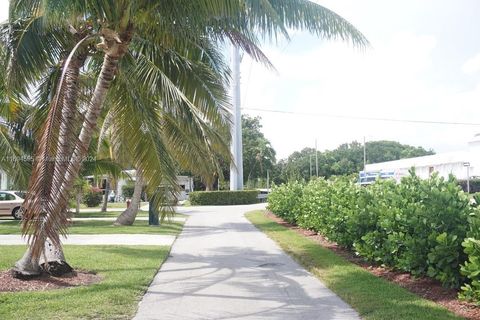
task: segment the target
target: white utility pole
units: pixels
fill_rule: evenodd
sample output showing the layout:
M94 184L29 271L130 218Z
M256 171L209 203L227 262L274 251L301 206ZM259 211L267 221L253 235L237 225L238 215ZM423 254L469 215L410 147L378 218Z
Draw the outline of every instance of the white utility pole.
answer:
M467 170L467 193L470 193L470 169L469 171L470 166L470 162L465 162L464 161L463 166L465 166Z
M363 140L363 164L364 162L363 170L366 171L366 140L364 135Z
M312 156L310 152L309 159L311 161L309 161L310 177L310 181L312 177Z
M233 157L233 161L230 166L230 190L243 190L243 159L242 132L240 91L240 54L238 48L233 45L232 48L232 73L233 71L231 92L232 100L233 112L231 134L232 138L231 145L231 152Z
M315 154L316 170L316 174L317 178L319 176L318 173L318 156L317 143L317 139L315 139Z
M269 175L269 171L267 168L267 176L266 185L267 191L269 188L269 184L270 186L269 179L270 181Z

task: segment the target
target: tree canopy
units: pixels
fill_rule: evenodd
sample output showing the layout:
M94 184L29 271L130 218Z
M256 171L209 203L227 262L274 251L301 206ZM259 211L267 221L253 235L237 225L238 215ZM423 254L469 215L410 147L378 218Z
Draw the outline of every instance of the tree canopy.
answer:
M242 119L243 158L244 182L247 184L258 179L266 179L266 174L267 170L272 171L276 162L276 153L268 140L261 131L262 127L260 117L250 117L243 114Z
M343 144L333 150L329 150L322 152L318 151L318 176L329 177L335 175L346 175L359 172L363 169L363 144L353 140L353 142ZM292 154L287 158L279 161L277 171L274 181L279 183L291 180L309 180L311 175L316 176L315 149L311 148L305 148ZM383 141L372 141L366 143L366 159L368 164L434 154L433 150L427 150L422 147L416 147L393 141L381 140Z

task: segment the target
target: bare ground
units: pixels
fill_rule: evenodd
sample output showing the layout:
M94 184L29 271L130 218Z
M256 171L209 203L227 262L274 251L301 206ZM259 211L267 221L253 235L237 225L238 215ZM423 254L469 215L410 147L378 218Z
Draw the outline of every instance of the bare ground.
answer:
M28 280L23 280L15 278L14 279L12 270L0 272L0 292L36 291L41 291L88 285L102 281L102 277L94 273L82 270L74 271L61 277L53 277L47 274L42 274L41 276Z

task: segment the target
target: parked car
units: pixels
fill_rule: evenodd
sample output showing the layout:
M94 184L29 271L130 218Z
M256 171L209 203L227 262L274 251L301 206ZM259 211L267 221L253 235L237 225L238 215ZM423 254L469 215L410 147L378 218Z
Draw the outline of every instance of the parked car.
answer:
M271 191L271 189L267 188L269 189L257 189L259 192L257 199L261 202L267 202L268 200L268 195Z
M0 191L0 215L10 215L14 217L14 218L18 220L22 219L23 214L23 210L22 205L24 201L25 193L20 191Z

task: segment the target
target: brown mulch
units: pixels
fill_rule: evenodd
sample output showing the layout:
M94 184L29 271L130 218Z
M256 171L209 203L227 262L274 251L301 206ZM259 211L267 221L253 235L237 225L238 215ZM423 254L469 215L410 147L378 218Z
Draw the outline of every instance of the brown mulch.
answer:
M474 320L480 320L480 308L474 304L458 300L458 291L455 289L444 288L439 281L426 277L415 277L407 273L394 270L380 266L372 265L348 250L339 246L313 231L300 228L287 222L270 212L266 212L268 217L278 223L298 233L319 243L320 245L333 251L337 254L365 269L374 275L395 283L411 292L428 300L438 303L459 316Z
M102 277L94 273L80 270L72 272L60 277L53 277L47 274L42 274L41 276L28 280L22 280L13 277L13 272L11 270L0 272L0 292L34 291L41 291L88 285L102 281Z

